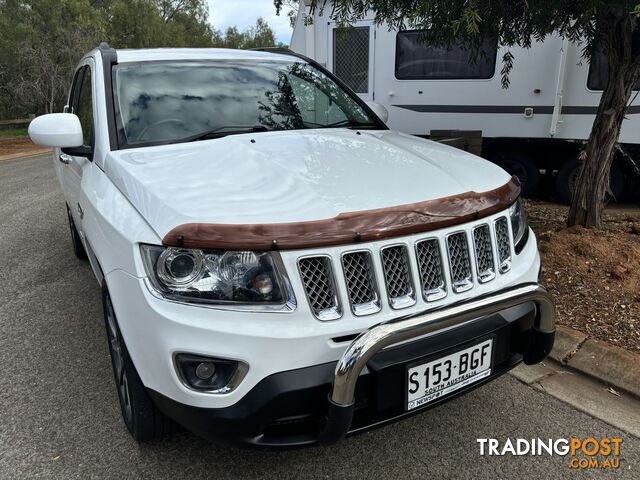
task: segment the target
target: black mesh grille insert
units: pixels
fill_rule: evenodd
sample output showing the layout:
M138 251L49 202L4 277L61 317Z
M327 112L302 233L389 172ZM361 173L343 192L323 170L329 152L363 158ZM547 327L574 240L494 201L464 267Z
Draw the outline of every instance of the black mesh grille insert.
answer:
M371 260L369 252L354 252L343 255L342 261L349 299L352 305L361 305L377 301L377 297L371 265Z
M494 261L492 245L489 225L485 224L475 228L473 231L473 237L476 256L478 275L481 281L487 281L493 278L494 274Z
M337 301L331 265L329 258L324 256L303 258L299 260L299 268L303 284L312 310L315 315L320 318L328 311L332 310L337 312Z
M413 288L411 284L409 271L408 256L406 247L402 246L392 246L382 250L382 260L388 294L391 299L407 296L413 294Z
M441 257L437 239L428 239L420 242L416 244L416 252L420 276L422 290L426 293L443 288L445 284L442 273Z
M495 221L496 240L498 245L498 253L501 272L506 272L510 267L511 255L509 234L507 217L502 217Z
M447 239L447 244L450 262L450 266L452 281L455 283L471 279L471 271L466 233L465 232L461 232L449 236Z

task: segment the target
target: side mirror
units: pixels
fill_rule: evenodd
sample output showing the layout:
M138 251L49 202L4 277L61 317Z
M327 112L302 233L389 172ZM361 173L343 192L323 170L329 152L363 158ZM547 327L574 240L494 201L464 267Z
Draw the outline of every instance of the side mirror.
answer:
M28 128L28 132L29 136L34 143L43 146L63 148L74 147L81 147L83 144L83 137L82 128L79 119L75 114L65 113L54 113L40 116L31 121Z
M383 123L386 123L388 119L389 113L388 115L388 110L382 105L376 102L370 101L367 102L367 104L376 115L381 119Z

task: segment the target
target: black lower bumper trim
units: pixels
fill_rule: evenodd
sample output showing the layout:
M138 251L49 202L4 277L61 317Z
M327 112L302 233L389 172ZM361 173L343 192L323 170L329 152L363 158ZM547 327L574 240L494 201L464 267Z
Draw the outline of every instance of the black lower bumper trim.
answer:
M533 327L530 332L530 338L529 343L524 353L524 363L530 365L538 363L545 359L550 353L553 347L555 339L555 331L551 332L543 332Z
M154 391L149 392L159 408L167 415L202 437L221 440L247 446L270 447L291 447L308 445L323 442L319 435L332 427L325 422L335 415L353 415L348 421L351 425L349 434L357 433L419 413L472 390L506 372L524 360L527 364L539 362L549 354L555 334L539 332L534 327L536 308L533 303L526 303L430 337L386 349L373 356L357 382L354 408L332 407L329 400L336 362L278 373L263 379L239 401L230 407L211 409L188 406L174 401ZM407 364L439 357L474 344L487 338L494 338L494 355L491 376L409 412L405 408L405 371Z

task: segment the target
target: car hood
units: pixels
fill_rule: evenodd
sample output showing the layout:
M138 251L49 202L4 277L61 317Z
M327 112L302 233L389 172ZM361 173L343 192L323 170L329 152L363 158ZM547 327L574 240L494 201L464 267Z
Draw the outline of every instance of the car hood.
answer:
M486 192L509 182L510 176L497 166L478 157L445 145L392 131L357 131L346 129L323 129L319 130L285 131L235 135L198 142L120 150L110 153L105 164L105 173L141 214L161 238L174 227L187 223L246 224L299 222L328 219L343 213L390 207L441 198L471 191Z

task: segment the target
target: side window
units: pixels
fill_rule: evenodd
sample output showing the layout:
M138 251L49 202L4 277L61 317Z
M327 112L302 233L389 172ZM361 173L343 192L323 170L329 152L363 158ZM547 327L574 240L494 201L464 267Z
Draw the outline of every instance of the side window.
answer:
M82 67L76 71L73 82L69 100L68 104L70 108L69 113L77 113L78 98L82 81L82 77L86 68L87 67Z
M341 109L331 99L327 94L323 92L314 84L304 79L291 74L288 78L296 99L296 104L300 112L303 121L310 124L324 125L346 120L348 118Z
M331 82L299 64L290 67L287 78L295 98L295 103L303 122L312 125L321 126L350 120L368 122L369 119L359 106L349 98L347 93Z
M93 141L93 115L92 92L91 68L86 65L83 77L80 92L78 98L78 105L76 113L79 117L83 132L83 141L84 145L92 145Z
M485 41L475 63L470 63L471 55L469 51L461 46L454 46L449 50L445 48L436 48L425 44L421 37L422 31L402 31L397 34L396 41L396 52L395 75L397 79L406 80L455 79L488 79L494 76L497 52L497 43L491 40Z

